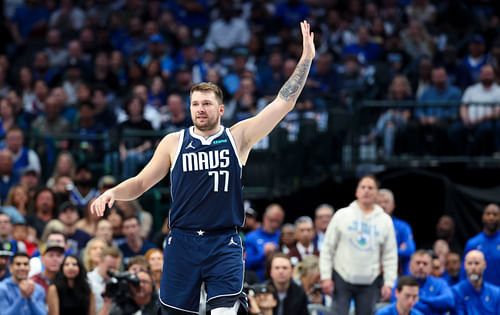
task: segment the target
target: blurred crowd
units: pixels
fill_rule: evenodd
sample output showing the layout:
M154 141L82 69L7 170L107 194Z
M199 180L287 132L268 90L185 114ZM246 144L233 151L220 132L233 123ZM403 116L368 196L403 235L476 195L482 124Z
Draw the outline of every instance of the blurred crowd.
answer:
M301 119L311 119L319 131L325 131L332 116L352 118L367 110L359 106L364 99L384 101L359 128L366 140L380 144L379 156L388 157L399 154L466 155L492 155L500 152L500 86L500 5L495 1L363 0L284 0L278 1L150 0L3 0L0 29L0 241L0 308L4 314L65 314L130 314L140 309L146 314L154 309L161 270L163 241L169 230L165 221L161 230L154 231L150 209L144 209L138 201L118 202L102 219L90 215L87 206L100 193L133 174L150 158L159 136L190 126L189 91L194 84L207 80L219 84L225 94L223 124L231 124L254 115L272 99L293 70L302 50L298 22L305 19L311 23L318 54L296 109L279 126L288 131L288 140L296 139ZM477 295L484 301L471 308L479 314L494 314L498 286L499 210L495 204L485 208L483 219L485 229L463 249L453 240L453 217L440 218L434 246L413 243L411 227L392 218L396 233L392 235L382 212L376 211L388 240L394 237L398 259L379 260L371 256L365 261L375 267L366 276L370 283L350 278L333 250L328 253L331 264L320 273L322 246L334 209L326 204L317 208L314 219L305 216L283 226L284 210L278 205L270 205L265 211L260 225L257 212L248 207L245 235L248 276L246 290L254 292L251 311L289 315L304 311L308 304L328 307L311 311L327 313L333 300L339 306L337 292L352 292L341 296L349 309L373 306L357 300L360 295L357 285L368 285L378 306L397 298L429 315L450 312L474 314L463 302ZM358 246L381 247L374 241L379 235L359 222L351 228ZM110 278L123 280L129 288L122 302L102 293ZM392 216L394 196L381 190L377 204ZM395 285L396 276L413 275L418 284L405 277ZM102 173L93 171L94 163L107 165ZM120 270L130 271L128 275L117 275ZM416 250L433 247L433 252ZM433 300L435 293L444 294Z

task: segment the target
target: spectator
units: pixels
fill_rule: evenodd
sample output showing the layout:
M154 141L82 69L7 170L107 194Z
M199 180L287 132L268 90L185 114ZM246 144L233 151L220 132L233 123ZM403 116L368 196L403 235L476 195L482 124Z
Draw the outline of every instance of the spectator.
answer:
M105 215L105 218L110 222L112 226L113 240L113 244L114 246L118 246L122 244L127 241L123 235L123 227L122 229L123 224L124 216L125 218L123 211L115 206L114 206L108 210Z
M120 245L119 248L123 254L123 261L126 265L130 258L134 256L140 255L144 255L148 250L156 247L148 241L143 240L140 234L140 225L139 220L137 216L126 217L123 221L123 234L126 238L126 242Z
M279 230L284 218L284 210L279 204L270 204L266 209L262 221L262 226L255 231L248 233L245 240L247 253L246 264L246 269L254 270L262 281L264 278L264 265L266 260L278 247L280 235L280 230Z
M87 164L80 164L76 169L75 174L73 178L74 186L70 197L70 201L76 206L84 208L88 205L91 199L98 196L98 192L94 185L95 185L92 171ZM93 234L92 232L88 234Z
M404 315L421 315L422 313L413 306L418 302L419 294L419 285L418 281L414 278L409 276L404 276L399 278L397 287L395 292L397 301L390 305L381 309L374 314L377 315L387 315L391 314Z
M14 126L7 131L5 140L6 146L5 146L12 154L14 163L13 168L20 174L28 170L35 171L39 176L42 170L41 167L40 160L36 152L24 145L24 134L22 129L18 127Z
M340 77L335 68L333 62L333 56L329 53L323 53L319 55L315 61L314 65L311 69L311 73L306 83L306 89L304 94L311 98L313 101L315 108L324 110L328 109L331 105L339 100L339 93L341 85Z
M59 211L58 218L64 225L64 232L66 236L72 253L77 254L84 248L87 243L91 238L89 234L75 226L80 217L78 209L71 203L68 201L63 203L59 207Z
M302 216L295 220L296 231L296 235L297 243L295 244L295 248L290 249L289 256L293 266L302 261L306 257L312 255L319 256L319 251L314 245L313 241L314 235L314 227L313 222L311 218L307 216Z
M140 226L140 236L144 239L148 239L152 228L153 220L152 214L144 210L138 200L132 200L126 201L118 200L114 203L118 207L123 211L125 217L133 216L137 216L139 220Z
M245 208L245 225L243 229L244 233L246 234L253 231L257 230L261 225L261 223L258 219L258 212L249 206Z
M432 57L434 52L434 44L432 38L428 33L424 25L420 21L416 20L411 20L407 28L401 31L401 36L404 47L407 54L414 59L422 58L423 56Z
M0 200L5 201L7 197L8 192L11 188L19 183L20 175L14 169L14 165L13 156L11 152L7 149L2 149L4 150L0 150L0 173L1 177L0 184Z
M283 253L288 255L290 252L290 250L294 249L296 246L297 241L295 236L296 234L296 227L295 225L290 223L285 223L281 228L279 240L279 251Z
M48 289L49 285L53 283L56 274L61 266L64 256L65 248L58 243L50 241L46 242L44 250L42 252L41 260L44 267L42 272L31 277L30 279L42 286L46 294Z
M95 309L98 313L103 306L104 302L102 295L103 291L104 291L106 282L110 279L108 272L109 271L116 273L118 272L122 261L122 256L120 251L115 247L107 247L102 251L101 255L101 259L99 265L93 270L87 273L87 278L94 296L95 304Z
M439 239L434 242L432 249L433 253L433 257L434 256L440 260L440 266L444 268L446 256L450 251L449 245L448 244L445 240Z
M50 189L46 187L42 187L35 193L34 200L34 211L27 214L26 220L28 224L36 229L37 233L37 237L40 238L44 229L46 224L55 217L57 209L55 202L56 202L54 193Z
M112 246L113 237L112 228L111 222L103 218L97 222L95 237L98 238L105 240L108 246Z
M423 152L428 152L436 154L442 153L447 153L442 149L446 150L448 145L446 129L459 116L455 106L448 106L444 107L440 106L427 106L426 102L457 102L457 106L462 94L458 88L448 83L448 78L446 70L443 66L439 66L432 69L432 86L428 89L424 91L418 100L420 104L414 111L415 117L418 121L421 136L420 141L424 148ZM426 106L425 108L419 106Z
M461 259L459 254L454 252L450 252L446 255L445 262L445 270L442 277L446 280L449 286L451 287L459 282L460 280Z
M72 151L79 152L81 162L89 163L96 162L102 159L102 153L104 152L105 144L103 139L95 138L104 134L106 127L102 125L97 121L95 119L95 105L89 101L84 101L79 104L79 110L76 115L73 133L81 137L81 140L77 138L76 140L72 141Z
M305 315L309 314L307 308L307 298L303 289L292 280L293 270L290 259L287 255L280 253L275 253L269 258L270 278L267 283L271 284L275 288L278 293L279 299L279 303L274 309L273 314L301 315Z
M402 275L407 275L410 273L409 269L409 265L411 257L416 250L416 246L413 237L412 227L405 221L395 218L393 214L395 207L394 194L388 189L380 189L377 199L377 204L381 206L386 213L392 218L395 230L396 238L398 249L398 262L400 267L399 274Z
M350 44L345 46L342 54L344 57L348 55L353 55L357 56L359 62L362 64L374 63L380 59L382 51L381 46L371 41L369 29L366 26L362 25L358 27L356 35L357 35L357 43Z
M319 262L319 258L316 256L308 256L302 261L294 267L294 279L299 282L307 296L308 302L310 304L318 304L331 308L331 297L327 295L324 295L321 289L320 279Z
M273 315L273 310L278 304L278 296L276 290L272 285L268 284L255 286L253 290L256 296L248 295L249 303L249 315Z
M94 296L91 291L86 275L84 267L78 257L74 255L67 255L64 259L59 270L55 276L54 282L49 286L47 294L47 303L49 314L72 314L91 315L95 314L95 307Z
M432 255L431 266L431 276L435 277L436 278L442 278L442 277L444 270L444 266L441 262L441 261L437 255Z
M89 200L89 205L85 206L83 209L83 217L79 220L77 221L76 226L78 228L84 231L88 234L92 236L95 236L96 226L99 219L98 217L94 216L92 216L89 210L89 206L93 201L96 198L93 198Z
M374 308L377 292L381 292L382 301L387 301L391 295L391 289L397 276L397 249L395 233L391 218L375 203L378 193L377 181L371 176L365 176L358 183L356 190L356 200L347 207L339 210L332 219L328 227L320 256L320 267L323 292L333 297L334 312L340 315L348 314L351 298L355 300L355 307L358 314L371 314Z
M60 152L56 160L54 170L51 176L47 181L47 187L51 188L54 187L56 181L59 177L63 176L67 176L73 178L75 174L76 169L76 165L73 157L71 153L67 151L62 151L64 152Z
M26 246L22 242L18 242L13 238L12 234L13 230L13 226L11 217L7 214L1 211L0 212L0 242L8 242L10 245L10 249L14 254L19 251L20 252L26 252Z
M498 115L498 106L482 104L479 103L492 103L497 102L500 98L500 88L495 82L495 75L494 70L491 65L485 65L481 67L479 78L480 82L468 87L463 94L462 101L463 104L460 108L460 112L461 124L456 126L451 131L452 140L458 152L462 154L466 153L475 155L482 154L492 154L493 148L489 140L493 129L493 119L496 119ZM467 133L473 134L473 141L467 145L465 138Z
M62 68L65 66L68 59L68 53L67 49L62 46L61 39L61 34L59 29L52 29L47 32L46 39L46 44L48 46L44 50L48 57L49 61L49 66L52 68Z
M110 315L133 314L139 311L142 315L156 315L158 310L157 302L158 298L158 295L154 287L151 275L149 272L141 271L136 274L139 281L139 286L135 286L129 283L129 293L123 296L119 296L114 299L108 297L104 299L104 304L100 311L96 314L101 315Z
M413 255L410 262L410 268L411 276L416 278L420 288L419 291L419 299L415 306L416 309L425 314L433 315L434 314L444 314L453 308L454 302L452 293L448 285L445 280L431 276L431 255L428 251L422 250L417 250ZM393 294L393 302L395 298Z
M287 0L278 4L276 8L275 16L281 23L283 27L289 27L298 23L304 20L309 16L310 10L309 6L303 1L299 0Z
M149 272L150 268L149 261L142 255L136 255L138 256L131 257L128 262L126 268L128 272L137 274L139 272Z
M8 98L0 99L0 136L5 137L8 130L17 125L25 129L27 128L26 123L21 119L23 118L16 117L15 106Z
M2 241L0 241L0 283L11 276L9 265L9 262L14 253L12 250L12 247L10 242Z
M468 45L468 53L466 57L462 61L462 63L469 72L473 82L477 82L480 78L480 74L481 70L488 62L489 56L485 53L486 49L486 43L483 37L479 34L475 34L470 38Z
M500 307L500 288L484 280L484 272L487 266L484 255L481 251L475 250L470 250L465 257L465 267L467 279L461 281L452 287L452 291L455 299L455 310L456 314L467 314L471 315L476 314L498 314Z
M11 188L8 193L6 201L4 203L4 212L8 213L9 216L14 218L14 220L22 221L21 216L24 220L28 213L28 206L29 198L28 188L23 185L16 185ZM15 214L9 213L10 210L5 211L5 207L6 208L12 209Z
M16 8L12 17L11 32L16 44L20 46L28 45L27 40L38 37L44 32L49 16L48 10L41 4L39 0L28 0L22 5Z
M316 208L315 212L314 225L316 230L316 234L313 240L314 246L320 251L325 238L326 230L334 214L334 209L331 205L327 204L321 204Z
M62 0L59 8L51 13L49 23L50 27L55 27L61 30L69 36L73 35L84 27L85 23L86 14L83 10L75 6L73 0Z
M96 237L89 240L86 245L81 255L82 259L82 263L85 269L85 270L89 272L93 270L99 265L101 258L102 251L108 246L106 242L102 239Z
M161 276L163 264L163 252L159 249L155 248L151 248L153 249L150 249L146 252L145 257L148 261L149 263L151 275L156 289L159 291L160 285Z
M409 19L415 19L419 21L423 24L427 23L432 24L435 22L436 14L436 7L431 3L427 0L414 0L407 6L406 7L406 13Z
M500 262L500 251L498 251L500 244L500 234L499 230L500 226L500 209L498 205L494 204L488 204L484 209L482 216L483 231L467 241L464 252L465 255L474 248L483 252L486 260L486 265L489 266L484 273L484 280L496 286L500 286L500 268L496 268Z
M462 248L455 237L455 221L451 216L447 215L442 215L438 220L436 227L436 239L440 239L445 240L448 244L450 250L457 252L462 252Z
M13 277L6 279L0 283L0 308L5 315L40 315L47 314L45 300L45 293L43 288L32 280L27 277L30 269L29 260L29 256L25 253L16 253L12 258L10 269Z

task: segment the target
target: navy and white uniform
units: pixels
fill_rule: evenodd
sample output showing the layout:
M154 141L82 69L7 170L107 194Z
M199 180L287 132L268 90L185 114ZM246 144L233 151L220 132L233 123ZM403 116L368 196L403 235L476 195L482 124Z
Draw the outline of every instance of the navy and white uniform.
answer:
M162 278L160 288L160 299L163 305L187 312L198 313L200 285L204 281L207 294L207 309L232 306L242 295L244 268L242 244L236 228L244 225L244 215L241 178L242 166L238 156L234 140L229 129L222 126L217 133L207 138L194 133L194 126L180 132L178 147L171 168L171 190L172 202L169 220L171 231L166 241Z

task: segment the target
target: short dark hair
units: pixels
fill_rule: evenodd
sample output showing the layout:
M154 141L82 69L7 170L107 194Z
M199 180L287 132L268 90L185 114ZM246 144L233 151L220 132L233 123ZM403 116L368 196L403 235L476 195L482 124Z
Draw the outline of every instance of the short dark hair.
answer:
M138 255L130 258L126 269L128 270L132 265L136 264L140 265L145 266L148 271L149 271L150 267L149 261L142 255Z
M127 215L129 216L125 216L123 219L123 224L126 221L133 219L135 219L140 226L140 221L138 216L136 215Z
M192 96L193 92L197 91L202 92L213 92L219 104L223 104L223 93L221 89L215 84L211 82L202 82L198 84L193 86L190 91L190 96Z
M413 287L415 286L419 286L419 284L417 280L414 277L410 276L401 276L398 280L397 288L396 288L398 292L401 292L404 286L409 286Z
M16 252L12 257L11 262L13 263L16 258L19 257L24 257L28 259L29 261L30 257L27 253L23 252Z

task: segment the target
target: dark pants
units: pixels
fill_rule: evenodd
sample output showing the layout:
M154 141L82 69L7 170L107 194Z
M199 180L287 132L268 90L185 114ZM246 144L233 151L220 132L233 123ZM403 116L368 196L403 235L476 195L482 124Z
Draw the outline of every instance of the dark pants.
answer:
M349 283L343 280L341 276L335 271L333 273L334 287L335 285L333 296L332 307L333 305L333 314L340 315L348 315L350 306L350 300L354 298L355 304L356 315L369 315L373 314L375 304L379 295L381 276L377 277L372 284L366 285L358 285Z

